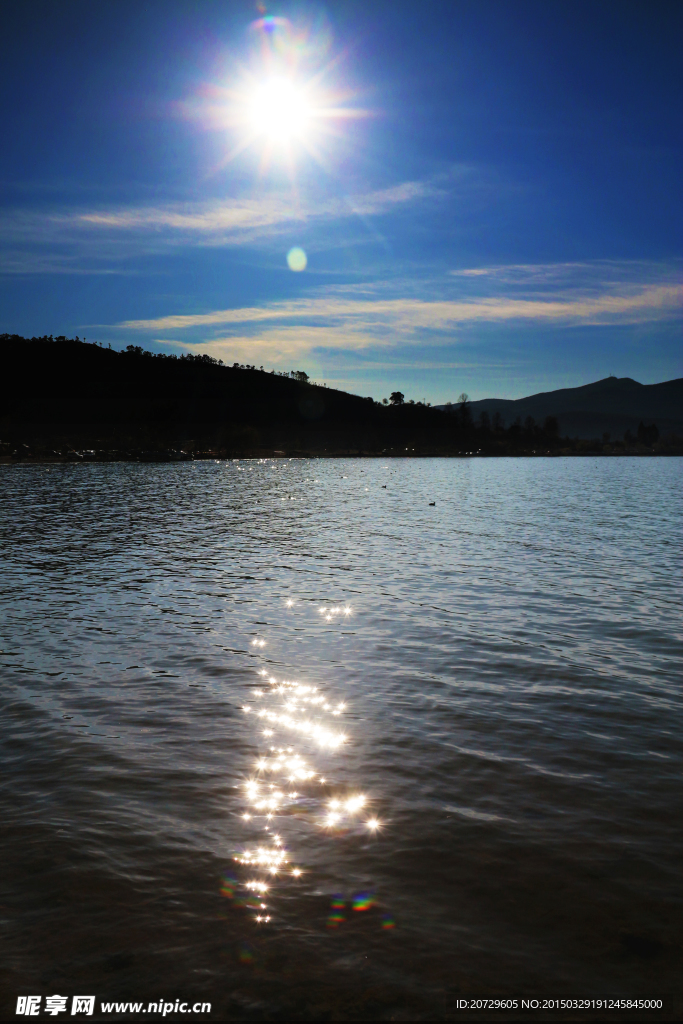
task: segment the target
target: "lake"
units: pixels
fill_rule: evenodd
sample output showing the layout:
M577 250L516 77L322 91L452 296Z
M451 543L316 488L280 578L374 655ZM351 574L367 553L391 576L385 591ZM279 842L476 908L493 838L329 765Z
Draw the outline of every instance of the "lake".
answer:
M3 1000L12 1018L18 994L96 993L99 1000L210 1000L213 1020L455 1019L457 998L484 995L660 997L681 991L681 737L683 733L681 596L683 459L654 458L414 459L278 459L180 464L2 465L2 842Z

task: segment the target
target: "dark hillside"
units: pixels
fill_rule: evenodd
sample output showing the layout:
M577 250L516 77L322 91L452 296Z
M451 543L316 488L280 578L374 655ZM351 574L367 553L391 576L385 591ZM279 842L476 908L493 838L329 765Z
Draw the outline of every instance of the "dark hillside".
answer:
M78 341L22 338L3 336L0 357L4 381L0 397L0 417L43 423L196 425L194 424L292 422L319 420L346 422L366 419L373 412L373 401L256 369L225 366L207 356L158 356L131 345L123 353Z
M133 345L121 352L73 339L44 337L28 339L3 334L0 338L1 389L0 394L0 434L10 447L19 440L28 445L149 449L202 448L236 451L271 449L330 451L380 450L397 445L403 450L414 450L417 436L427 431L430 444L452 447L458 426L454 418L415 402L387 407L366 398L311 384L303 373L275 374L251 367L227 366L209 356L173 356L153 354Z

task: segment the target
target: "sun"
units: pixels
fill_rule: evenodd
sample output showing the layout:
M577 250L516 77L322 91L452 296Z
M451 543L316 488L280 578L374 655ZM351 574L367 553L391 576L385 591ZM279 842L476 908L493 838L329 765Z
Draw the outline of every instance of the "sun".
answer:
M225 145L208 173L216 174L247 150L258 153L258 176L285 171L294 183L299 166L310 158L326 173L333 173L335 151L345 143L343 126L350 119L374 116L373 112L355 106L359 94L341 82L339 65L343 55L329 57L331 36L323 19L294 25L285 18L267 15L250 25L251 45L246 57L231 64L230 77L202 84L195 98L179 105L183 114L201 122L208 130L226 133Z
M280 142L284 143L303 138L310 127L313 111L309 100L304 90L291 81L284 78L271 78L255 88L248 104L248 122L255 135L263 136L271 142Z

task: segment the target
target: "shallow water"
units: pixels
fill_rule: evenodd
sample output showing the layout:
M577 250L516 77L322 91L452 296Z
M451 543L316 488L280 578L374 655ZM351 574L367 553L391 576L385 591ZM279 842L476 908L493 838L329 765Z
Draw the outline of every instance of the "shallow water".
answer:
M681 990L681 531L683 461L675 458L276 460L156 465L2 466L2 844L3 994L12 1017L18 993L92 992L107 1000L210 999L215 1019L449 1019L461 994L660 995Z

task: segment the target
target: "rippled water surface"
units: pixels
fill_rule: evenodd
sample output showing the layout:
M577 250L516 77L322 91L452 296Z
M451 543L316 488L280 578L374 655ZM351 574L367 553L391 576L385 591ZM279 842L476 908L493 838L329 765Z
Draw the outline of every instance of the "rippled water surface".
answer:
M210 999L217 1019L445 1019L459 994L655 994L680 991L681 893L681 459L281 460L159 465L2 466L2 857L3 990L12 1010L18 993L95 992L103 999Z

